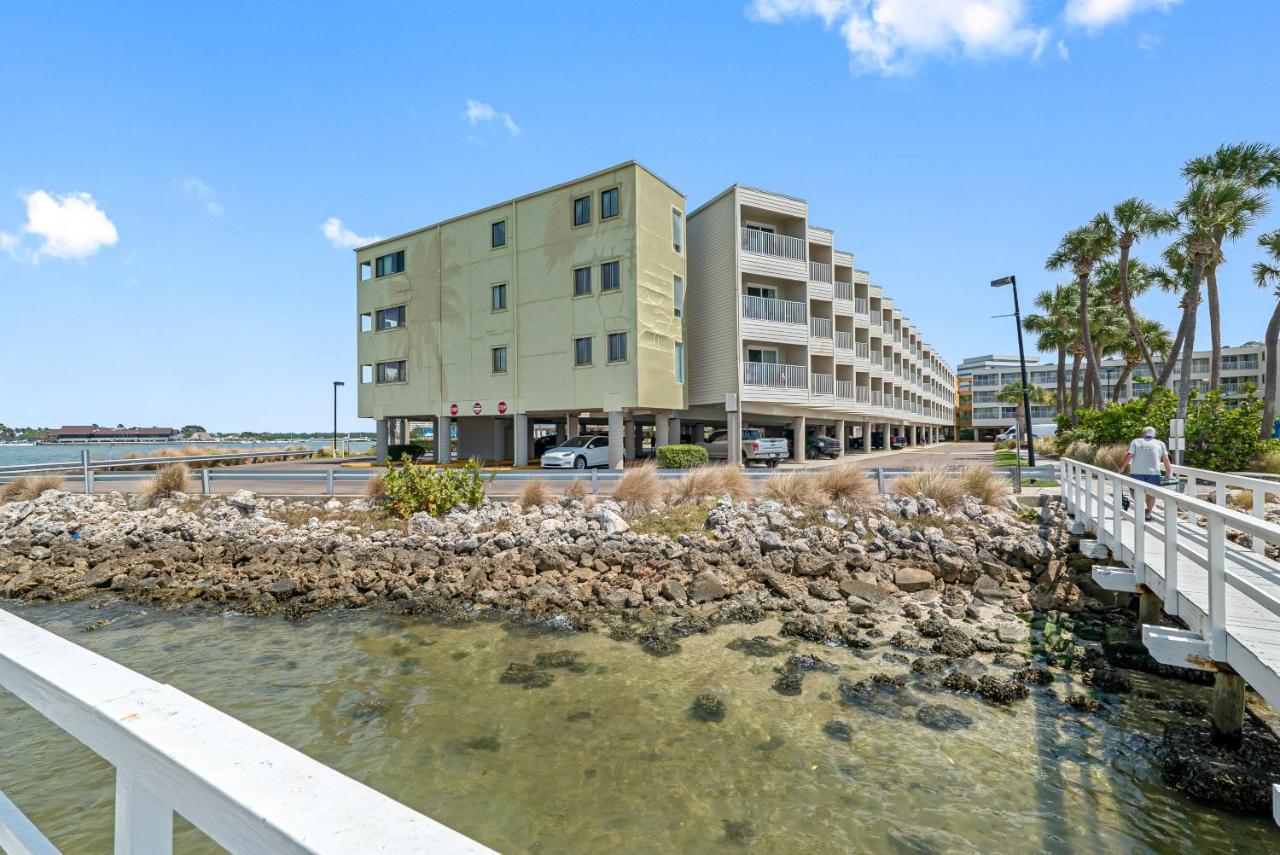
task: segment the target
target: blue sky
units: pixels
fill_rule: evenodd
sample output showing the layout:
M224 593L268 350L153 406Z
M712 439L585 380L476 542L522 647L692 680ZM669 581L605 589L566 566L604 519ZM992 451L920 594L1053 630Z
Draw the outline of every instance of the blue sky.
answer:
M212 429L323 430L330 422L330 380L346 379L339 420L344 429L371 429L354 415L354 264L345 240L393 234L628 159L638 159L687 194L691 208L735 181L806 197L814 223L830 227L953 365L968 354L1013 351L1012 322L989 317L1009 310L1009 294L986 286L993 277L1016 272L1026 298L1059 280L1042 265L1062 233L1130 194L1171 205L1180 193L1179 165L1227 140L1280 141L1280 64L1274 61L1280 4L1265 0L742 0L721 3L380 5L8 3L0 13L7 120L0 136L0 423L201 423ZM1252 237L1231 249L1222 276L1225 342L1260 339L1273 303L1247 276L1256 252ZM1160 294L1142 302L1144 312L1174 325L1174 300Z

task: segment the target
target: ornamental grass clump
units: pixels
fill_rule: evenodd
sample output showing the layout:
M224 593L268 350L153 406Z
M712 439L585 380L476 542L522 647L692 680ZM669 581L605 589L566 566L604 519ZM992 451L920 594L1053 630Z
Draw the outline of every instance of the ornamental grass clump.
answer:
M741 467L724 464L720 464L709 467L715 473L717 481L716 496L727 496L736 502L746 500L752 493L750 484Z
M1114 472L1118 472L1129 447L1123 444L1111 444L1097 449L1093 461L1094 466Z
M551 493L547 484L540 480L534 480L524 482L519 498L519 503L523 510L527 511L539 508L551 502Z
M821 484L818 477L804 472L786 472L772 475L765 482L763 489L764 497L778 502L793 509L808 509L830 503L831 498Z
M663 499L663 485L656 465L649 461L640 465L628 468L620 478L612 494L613 498L632 510L647 509L657 506Z
M44 474L19 478L0 486L0 501L10 501L33 500L49 490L58 490L61 486L61 477L54 474Z
M836 503L851 506L866 506L878 497L878 488L864 470L851 463L844 463L826 468L817 476L820 486Z
M375 500L381 498L386 494L385 485L381 474L374 474L366 483L363 492L364 499Z
M139 496L143 504L148 507L154 507L161 499L169 497L172 493L185 491L190 474L189 468L183 463L173 463L161 467L154 476L143 484L139 492Z
M974 496L987 505L995 506L1012 494L1012 488L1007 478L986 466L972 465L963 468L958 474L965 493Z
M580 479L574 479L564 491L564 498L571 500L586 504L590 498L590 488L584 480Z
M718 467L708 466L697 466L670 486L669 500L674 503L698 502L709 496L715 496L719 487Z
M941 466L934 465L919 468L897 478L892 483L891 493L900 497L915 497L922 496L932 500L942 507L948 508L957 506L962 500L966 492L965 484L959 475Z

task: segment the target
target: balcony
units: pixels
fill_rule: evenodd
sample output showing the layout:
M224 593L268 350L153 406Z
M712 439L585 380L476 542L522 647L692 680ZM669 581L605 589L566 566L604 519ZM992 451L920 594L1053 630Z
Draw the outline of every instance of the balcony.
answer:
M887 320L882 323L882 333L893 333L892 322Z
M805 389L808 385L808 371L806 366L768 363L748 362L744 364L744 385L791 389Z
M866 360L869 356L869 346L867 342L860 341L856 343L856 357L859 359Z
M859 403L867 403L870 398L870 388L865 386L859 386L856 390L856 401Z
M817 338L830 339L833 337L833 323L831 319L819 317L813 317L810 321L812 335Z
M870 324L873 326L880 326L882 323L882 310L872 310L870 313Z
M835 336L835 345L837 349L849 350L853 349L853 333L846 331L836 331Z
M850 282L842 282L837 279L834 283L834 295L836 299L847 300L853 300L853 284ZM863 301L865 307L865 298Z
M810 375L810 390L813 395L832 395L834 387L833 380L833 375L827 374L814 373Z
M746 295L742 295L742 312L744 318L778 323L797 324L805 324L807 317L807 309L804 302L783 300Z
M871 356L870 361L873 366L883 366L883 356L881 350L878 349L871 352Z
M870 403L874 406L878 407L883 406L884 400L883 392L879 390L872 390L870 393Z
M741 247L742 251L803 262L806 258L806 247L803 239L742 227L741 232Z
M833 283L833 270L832 265L818 262L810 262L809 263L809 279L816 282L829 283Z
M868 315L868 300L864 297L859 297L854 299L854 310L856 314L863 315Z
M836 380L836 398L842 399L853 400L855 395L855 381L849 380Z

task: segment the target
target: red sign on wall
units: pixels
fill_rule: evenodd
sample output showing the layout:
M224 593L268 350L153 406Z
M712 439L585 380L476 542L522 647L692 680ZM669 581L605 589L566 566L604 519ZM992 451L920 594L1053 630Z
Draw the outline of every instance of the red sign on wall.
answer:
M455 417L458 413L459 409L458 404L454 403L450 405L450 415Z
M497 406L498 413L503 416L507 411L507 405L505 401L500 401Z
M482 406L480 402L474 402L472 409L473 413L478 416L482 413Z

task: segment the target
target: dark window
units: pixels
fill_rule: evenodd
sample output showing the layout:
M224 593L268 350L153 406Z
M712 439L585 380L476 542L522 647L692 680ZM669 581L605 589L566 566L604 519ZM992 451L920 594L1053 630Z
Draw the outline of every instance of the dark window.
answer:
M492 372L496 374L506 373L507 369L507 348L504 346L491 349Z
M591 266L576 268L573 271L573 279L574 297L588 295L592 292L591 279Z
M620 262L618 260L601 263L601 292L617 290L621 287L620 268Z
M592 337L584 337L574 339L574 355L575 365L581 366L592 364Z
M682 317L683 313L685 295L684 288L684 282L682 276L676 275L673 279L673 293L674 317Z
M376 383L392 383L403 382L407 379L406 374L406 364L404 360L397 361L378 363L376 367Z
M405 267L405 252L403 250L378 257L375 261L375 276L380 277L390 275L404 271Z
M619 362L627 360L627 334L624 332L608 334L608 362Z
M507 309L507 286L504 282L500 284L496 284L491 287L491 308L494 312Z
M602 220L612 218L618 216L619 192L618 188L612 188L601 192L600 216Z
M491 223L491 247L496 248L502 247L506 245L506 225L505 220Z
M573 226L579 226L590 223L591 219L591 196L588 195L574 199L573 204Z
M672 230L673 248L676 253L681 253L683 246L683 215L681 211L672 208Z
M375 329L381 331L403 326L405 322L405 306L399 306L377 311Z

